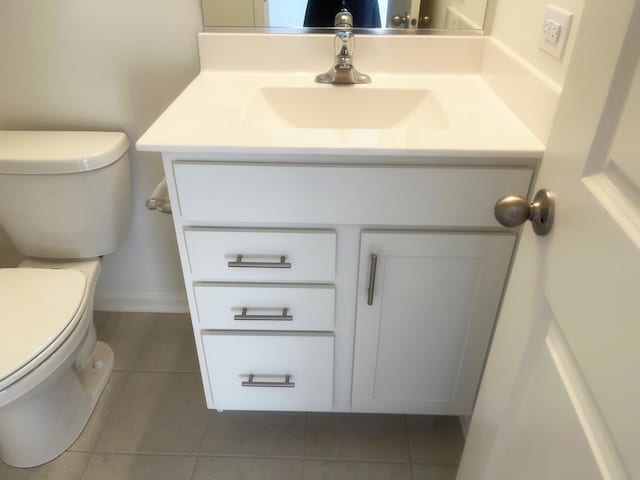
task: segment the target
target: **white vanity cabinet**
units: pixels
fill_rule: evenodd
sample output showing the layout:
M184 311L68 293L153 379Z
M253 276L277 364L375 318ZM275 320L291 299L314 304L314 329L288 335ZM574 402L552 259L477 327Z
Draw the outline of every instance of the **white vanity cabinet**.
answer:
M473 404L517 234L499 226L492 216L496 199L509 194L528 195L535 159L519 159L486 165L477 159L432 163L432 159L413 159L406 165L393 158L354 158L349 161L321 155L301 163L292 155L277 158L255 155L242 159L213 155L163 154L208 407L217 409L341 411L469 415ZM371 258L377 258L374 280Z

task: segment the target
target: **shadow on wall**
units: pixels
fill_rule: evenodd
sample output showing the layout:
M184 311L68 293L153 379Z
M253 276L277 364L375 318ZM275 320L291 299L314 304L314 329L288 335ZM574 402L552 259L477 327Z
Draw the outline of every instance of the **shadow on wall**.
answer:
M16 249L0 225L0 268L13 267L17 266L21 261L22 257Z

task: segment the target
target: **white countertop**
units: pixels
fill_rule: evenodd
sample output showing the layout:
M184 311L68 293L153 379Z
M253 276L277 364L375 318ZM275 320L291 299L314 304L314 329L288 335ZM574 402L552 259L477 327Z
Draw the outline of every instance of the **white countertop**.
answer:
M480 60L484 46L482 37L396 37L360 36L354 60L357 68L372 77L372 84L347 86L325 85L314 82L314 76L330 67L332 36L243 35L199 34L202 71L136 143L139 150L171 153L214 154L385 155L456 157L465 156L505 158L542 158L545 146L494 91L481 74ZM318 106L313 107L302 101L291 102L295 115L314 115L314 109L323 108L328 119L334 113L344 127L354 109L370 109L371 115L384 115L392 106L369 105L361 100L367 95L344 95L349 92L364 89L425 91L429 97L420 120L388 125L381 129L363 128L296 128L273 114L261 115L251 105L261 88L306 89L303 98L313 98ZM327 90L340 93L338 101L327 110L324 100ZM415 52L421 52L430 64L416 66ZM429 121L430 112L436 112L437 121ZM287 55L277 55L286 47Z
M405 153L445 156L458 156L472 154L484 156L519 157L541 156L545 147L498 97L479 75L372 74L373 81L370 85L344 86L314 84L314 73L201 72L137 142L137 149L145 151L198 153L260 153L355 154L384 154ZM294 88L411 88L427 89L435 94L443 108L448 125L443 128L422 128L418 125L409 128L387 129L340 129L282 128L269 125L244 125L244 112L257 87L283 86ZM336 107L336 115L349 115L348 106Z

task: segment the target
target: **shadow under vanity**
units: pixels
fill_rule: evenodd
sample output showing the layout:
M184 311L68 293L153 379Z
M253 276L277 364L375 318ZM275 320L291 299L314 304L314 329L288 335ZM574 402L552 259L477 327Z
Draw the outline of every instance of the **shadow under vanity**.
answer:
M506 195L527 196L544 147L480 77L473 57L481 48L482 38L367 38L359 47L358 64L374 78L372 84L343 87L313 84L313 76L325 67L332 37L265 36L257 45L255 36L203 34L199 37L202 72L137 143L138 149L162 153L207 403L210 409L239 410L336 411L471 415L518 232L498 225L492 214L496 200ZM394 91L427 92L427 117L407 117L383 127L350 125L349 107L360 90L390 96ZM335 106L338 125L297 125L260 95L273 88L290 89L292 100L303 95L341 95L347 102ZM433 64L424 72L417 66L395 70L405 59L385 60L390 51L379 42L417 42L435 56ZM288 41L296 44L288 58L297 71L261 58ZM223 57L231 43L242 52L251 70ZM443 42L461 56L457 61L435 57ZM289 106L313 116L315 111L299 104ZM429 108L437 111L437 122L429 122Z

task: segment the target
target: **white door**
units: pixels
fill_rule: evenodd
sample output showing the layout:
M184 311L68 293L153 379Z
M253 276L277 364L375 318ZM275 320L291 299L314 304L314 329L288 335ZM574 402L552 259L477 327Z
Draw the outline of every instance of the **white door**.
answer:
M232 2L225 0L203 0L203 14L205 26L264 26L268 25L267 17L268 1L262 0L236 0Z
M640 234L640 0L587 0L569 72L537 186L553 190L557 196L557 210L554 228L548 237L537 237L525 226L476 404L458 476L461 480L496 479L640 479Z
M420 0L388 0L388 5L386 23L386 28L400 28L404 26L406 28L417 28L417 21L413 26L411 20L412 19L418 19L420 8ZM409 19L408 24L400 25L396 25L392 22L393 16L407 17L408 15Z

